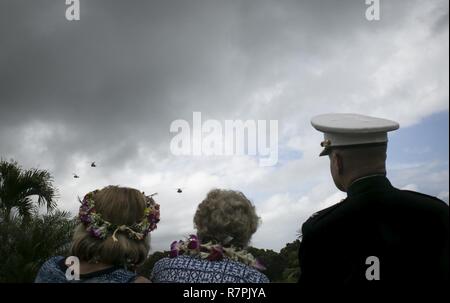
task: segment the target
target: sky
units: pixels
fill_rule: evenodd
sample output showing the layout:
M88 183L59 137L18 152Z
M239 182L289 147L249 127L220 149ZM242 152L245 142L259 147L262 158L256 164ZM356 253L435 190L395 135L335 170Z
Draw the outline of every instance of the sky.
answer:
M389 134L388 176L395 187L419 191L449 201L449 22L449 1L381 0L380 21L369 21L364 17L367 6L363 0L328 1L320 0L146 1L80 0L80 21L67 21L65 17L66 4L64 0L1 0L0 5L0 158L17 160L25 168L35 167L50 170L59 193L58 207L76 214L78 207L77 197L97 188L112 184L137 188L148 193L158 192L157 200L161 205L161 222L152 235L152 250L166 250L170 243L194 231L192 219L197 206L211 188L227 188L241 191L254 202L262 223L250 243L257 247L278 250L296 239L301 225L312 213L340 201L345 195L334 187L326 157L318 157L322 135L311 127L310 119L317 114L338 112L370 115L398 121L401 129ZM174 120L183 119L192 124L193 112L201 112L202 120L278 120L278 164L261 168L255 156L180 156L171 153L170 143L174 136L169 129ZM97 168L90 168L90 161L96 161ZM183 187L183 194L176 193L176 187ZM74 180L72 173L81 177Z

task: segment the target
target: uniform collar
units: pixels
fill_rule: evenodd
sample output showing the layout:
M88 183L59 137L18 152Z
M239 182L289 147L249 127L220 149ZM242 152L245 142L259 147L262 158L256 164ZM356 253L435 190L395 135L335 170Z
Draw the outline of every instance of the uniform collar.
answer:
M378 174L380 175L372 175L363 177L356 180L351 184L347 191L347 196L350 197L366 192L373 190L373 189L388 188L392 187L390 182L385 175Z

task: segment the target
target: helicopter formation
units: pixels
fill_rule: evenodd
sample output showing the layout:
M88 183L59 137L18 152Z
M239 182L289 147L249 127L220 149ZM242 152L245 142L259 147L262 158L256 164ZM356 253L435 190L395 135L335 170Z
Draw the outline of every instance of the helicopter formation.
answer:
M90 161L90 166L94 168L98 166L96 165L95 161L91 162ZM81 177L77 174L75 173L72 173L73 177L73 178L77 179Z
M90 167L95 168L97 167L97 165L95 161L91 162L90 163ZM175 188L175 189L177 193L182 193L184 189L185 188ZM73 173L73 178L78 179L81 177L78 174L74 173ZM155 192L148 196L151 197L152 197L158 194L158 193Z

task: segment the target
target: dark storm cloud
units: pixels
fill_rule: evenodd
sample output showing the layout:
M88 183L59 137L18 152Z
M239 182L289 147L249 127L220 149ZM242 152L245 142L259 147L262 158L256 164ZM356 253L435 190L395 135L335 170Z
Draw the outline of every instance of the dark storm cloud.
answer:
M5 26L1 26L2 56L0 97L2 110L0 114L2 128L14 126L34 120L64 123L76 136L77 140L64 145L68 151L55 153L56 157L79 150L89 153L122 144L124 155L131 156L139 141L160 142L168 133L168 126L186 107L199 109L211 107L212 91L220 92L220 76L221 47L228 42L222 39L228 20L221 20L220 16L208 14L209 6L205 1L201 6L180 1L176 3L137 1L131 3L120 1L81 1L81 22L68 22L64 19L65 1L11 1L7 4L2 2ZM53 151L58 150L58 142L53 142ZM222 4L214 8L220 10Z
M248 106L252 106L251 92L289 77L295 67L303 65L296 74L310 76L308 68L314 68L316 62L325 62L338 54L345 54L360 36L367 36L402 24L417 4L412 1L382 1L382 21L374 25L364 18L365 1L293 1L205 1L81 1L81 21L67 22L64 17L65 1L13 1L1 2L0 53L0 123L3 146L2 151L13 155L18 148L14 130L35 121L63 125L65 130L48 139L49 151L61 168L69 154L82 153L93 156L102 155L104 161L116 166L134 157L140 144L150 145L157 154L164 156L168 149L170 122L178 118L189 119L192 111L202 111L205 117L226 118L245 118ZM282 119L306 110L309 103L297 97L284 104L267 105L267 111L272 113L272 118ZM314 90L320 95L320 87L340 80L324 78L324 85L318 82L307 84L304 89L308 93ZM448 20L448 13L437 20L434 27L441 28ZM368 45L353 59L363 61L366 49L373 47ZM300 85L312 80L300 78Z
M439 13L440 13L440 17L437 20L433 27L434 31L438 33L440 33L446 29L447 28L448 30L449 24L449 19L448 6L446 12L443 8Z

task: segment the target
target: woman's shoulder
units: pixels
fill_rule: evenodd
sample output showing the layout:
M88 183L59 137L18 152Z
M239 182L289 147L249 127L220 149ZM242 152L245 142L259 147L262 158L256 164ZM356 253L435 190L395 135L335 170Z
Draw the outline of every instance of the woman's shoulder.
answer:
M184 282L193 282L192 278L197 280L195 281L206 280L209 282L229 282L234 283L238 282L245 283L268 283L269 279L262 273L256 269L243 263L226 258L219 261L211 261L194 256L183 255L172 258L164 258L155 263L152 273L152 279L154 282L178 280L182 278L187 280Z
M43 266L54 266L58 267L60 265L58 264L64 263L65 257L60 255L56 256L53 256L48 259L44 262Z
M65 257L61 256L54 256L49 259L41 266L35 279L35 283L66 283L70 282L93 283L133 283L139 278L136 273L120 267L113 267L85 274L80 274L79 279L69 281L66 277L66 272L68 267L65 263Z
M135 273L126 269L117 267L107 269L98 272L94 272L89 274L81 275L81 279L87 282L103 283L101 282L109 283L134 283L139 276Z
M66 259L62 256L53 256L43 263L43 264L39 270L35 280L36 283L44 283L49 282L51 283L66 282L65 276L65 272L61 270L60 264Z
M238 261L227 259L227 271L229 275L236 278L240 278L242 283L268 283L270 282L266 275L254 267L248 265Z
M186 267L195 260L195 257L186 255L181 255L173 258L167 257L165 257L161 259L156 262L153 268L153 272L164 269L171 268L173 269L178 268L182 268Z

